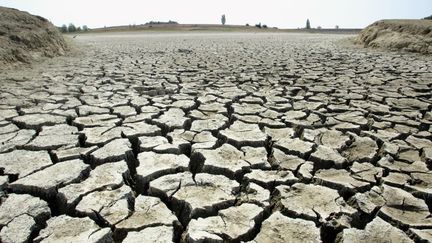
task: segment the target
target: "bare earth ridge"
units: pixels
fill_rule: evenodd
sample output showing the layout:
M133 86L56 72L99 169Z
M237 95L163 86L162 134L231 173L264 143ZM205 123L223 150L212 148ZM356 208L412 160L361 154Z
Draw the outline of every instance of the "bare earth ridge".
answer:
M56 27L43 17L32 15L26 12L0 6L0 69L15 63L30 63L39 60L44 57L52 57L65 54L67 47L65 40Z
M427 54L432 54L432 20L383 20L373 23L362 31L357 38L356 42L365 46L366 47L382 48L392 50L401 50L411 52Z
M432 65L432 57L349 48L340 45L340 40L353 36L273 33L135 33L82 34L74 40L83 53L74 57L58 57L29 68L0 74L0 241L5 242L357 242L432 242Z

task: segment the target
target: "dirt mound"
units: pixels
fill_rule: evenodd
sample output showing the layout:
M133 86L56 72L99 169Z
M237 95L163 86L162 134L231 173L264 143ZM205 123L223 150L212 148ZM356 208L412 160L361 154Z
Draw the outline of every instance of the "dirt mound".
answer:
M427 54L432 54L432 20L382 20L374 23L363 30L358 36L356 41L358 44L362 44L366 47L379 47L394 50L402 50L411 52L415 52Z
M67 48L66 42L55 26L52 25L47 19L14 9L2 7L0 7L0 65L5 65L18 62L29 63L42 57L52 57L64 54Z

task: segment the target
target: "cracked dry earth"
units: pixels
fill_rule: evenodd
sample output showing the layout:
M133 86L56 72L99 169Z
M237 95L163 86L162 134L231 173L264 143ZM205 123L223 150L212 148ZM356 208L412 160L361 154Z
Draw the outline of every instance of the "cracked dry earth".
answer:
M329 242L432 242L432 57L362 50L341 46L342 35L253 34L166 34L120 34L79 36L74 40L82 53L76 56L53 59L30 69L0 74L0 161L1 175L0 236L2 242Z

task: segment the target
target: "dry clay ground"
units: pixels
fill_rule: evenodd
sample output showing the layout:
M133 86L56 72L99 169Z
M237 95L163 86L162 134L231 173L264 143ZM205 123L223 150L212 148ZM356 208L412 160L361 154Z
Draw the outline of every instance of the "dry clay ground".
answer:
M0 161L1 175L0 236L2 242L20 242L28 240L36 242L192 242L213 241L240 242L415 242L432 240L432 111L432 57L427 56L370 51L341 46L339 40L347 36L340 35L264 34L125 34L83 35L75 38L76 46L84 52L76 56L57 58L36 66L31 70L2 73L0 83Z

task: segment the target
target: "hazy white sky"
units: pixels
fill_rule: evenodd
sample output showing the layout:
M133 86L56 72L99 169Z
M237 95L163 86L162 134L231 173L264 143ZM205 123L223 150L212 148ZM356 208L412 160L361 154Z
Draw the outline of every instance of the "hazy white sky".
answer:
M204 0L123 0L119 1L109 0L75 0L71 1L57 0L0 0L0 6L17 8L47 18L56 25L72 23L76 25L87 25L91 28L117 25L140 24L152 21L164 21L173 20L180 23L219 24L221 15L226 14L227 24L255 24L260 22L269 26L283 28L290 28L305 27L306 18L310 19L312 27L321 26L325 28L333 28L336 24L343 28L362 28L379 19L398 18L420 18L432 15L432 0L267 0L263 1L253 0L218 0L214 1Z

